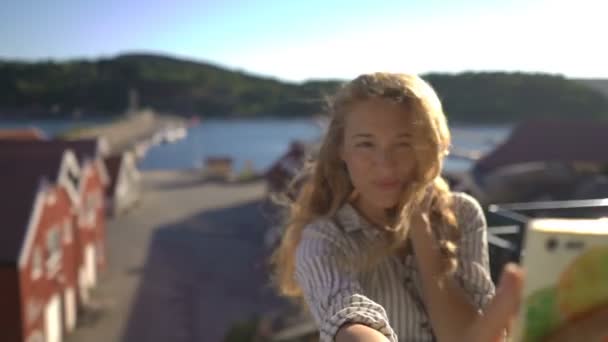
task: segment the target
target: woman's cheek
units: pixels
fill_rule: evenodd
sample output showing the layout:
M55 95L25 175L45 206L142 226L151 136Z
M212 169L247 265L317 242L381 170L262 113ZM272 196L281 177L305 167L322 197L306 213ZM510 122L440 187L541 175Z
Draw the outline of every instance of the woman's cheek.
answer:
M367 177L369 177L369 170L367 166L366 168L366 163L363 159L359 158L354 158L349 161L348 165L348 169L351 180L354 186L359 190L363 190L367 181Z
M363 179L364 179L370 176L369 173L371 172L369 158L364 155L359 154L354 157L351 164L358 178Z

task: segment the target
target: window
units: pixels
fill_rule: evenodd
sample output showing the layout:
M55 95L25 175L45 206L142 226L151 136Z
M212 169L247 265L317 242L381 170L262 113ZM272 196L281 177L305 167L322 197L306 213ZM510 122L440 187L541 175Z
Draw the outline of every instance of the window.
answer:
M96 222L97 215L97 211L100 205L99 199L98 198L99 192L97 191L90 194L89 193L87 204L87 218L89 222L89 225L94 226Z
M47 236L47 249L49 252L49 256L52 256L62 252L61 251L60 236L59 227L55 226L49 230Z
M61 232L59 227L55 226L49 230L47 234L47 248L48 254L46 262L47 270L49 277L55 274L59 270L61 262L62 247L61 242Z
M95 227L97 218L97 203L101 204L100 193L96 192L94 193L88 193L85 198L79 212L78 222L79 226L84 227L91 228Z
M33 250L32 259L32 272L31 276L33 280L37 279L41 276L42 272L42 252L40 247L39 246L35 246Z
M71 217L70 219L69 217L65 219L63 226L63 237L64 237L63 241L66 245L72 243L73 239L73 235Z
M41 315L42 314L43 304L40 299L35 297L31 297L27 302L26 313L26 318L29 326L35 323Z

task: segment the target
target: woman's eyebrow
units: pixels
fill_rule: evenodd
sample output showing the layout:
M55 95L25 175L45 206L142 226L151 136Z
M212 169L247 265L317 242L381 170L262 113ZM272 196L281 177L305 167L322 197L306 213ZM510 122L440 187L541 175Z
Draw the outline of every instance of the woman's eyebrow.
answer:
M372 134L368 133L357 133L350 136L353 138L372 138L373 136Z
M373 138L374 136L373 134L367 133L357 133L350 136L353 138ZM396 138L411 138L413 134L405 132L404 133L400 133L396 135Z

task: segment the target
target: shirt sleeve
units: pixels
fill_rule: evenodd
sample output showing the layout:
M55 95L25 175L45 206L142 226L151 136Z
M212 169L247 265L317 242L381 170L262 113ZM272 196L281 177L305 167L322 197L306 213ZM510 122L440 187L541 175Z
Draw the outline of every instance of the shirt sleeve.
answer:
M356 323L365 325L375 329L386 336L392 341L397 341L397 337L390 325L385 309L381 306L364 295L361 287L351 268L345 263L345 254L343 249L338 247L334 239L328 236L326 232L319 232L319 227L308 226L304 229L302 238L296 251L296 279L303 292L304 298L315 320L320 332L320 341L333 341L340 327L347 323Z
M458 251L458 259L459 264L456 273L457 280L469 296L469 298L479 310L483 310L495 294L495 288L490 274L487 237L487 225L483 211L479 203L471 196L464 194L455 194L455 214L458 219L458 223L462 233L461 239Z

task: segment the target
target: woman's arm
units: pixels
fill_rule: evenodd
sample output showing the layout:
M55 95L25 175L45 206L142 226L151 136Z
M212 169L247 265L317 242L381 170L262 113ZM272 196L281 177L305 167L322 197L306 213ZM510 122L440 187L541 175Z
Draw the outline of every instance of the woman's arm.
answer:
M340 342L389 342L388 338L376 330L369 327L365 325L359 324L346 324L341 327L336 335L335 342Z
M431 321L436 335L440 341L463 340L463 336L468 336L481 315L481 309L486 307L494 293L494 287L489 272L487 237L485 218L482 210L478 203L472 197L462 194L454 194L454 209L462 235L458 248L458 268L456 273L449 277L442 276L441 267L441 257L435 235L431 232L427 216L419 213L412 220L411 238L420 272L424 298Z
M464 291L451 277L445 277L441 275L441 262L439 248L428 224L428 220L424 219L425 223L412 228L411 233L412 243L420 272L424 298L430 320L436 336L440 342L453 341L462 341L475 320L479 317L479 313L472 303L468 300Z
M302 290L306 303L319 328L321 341L391 341L396 342L397 338L389 322L386 312L382 306L365 296L352 265L347 265L351 253L342 231L328 223L317 223L306 227L296 251L295 277Z

